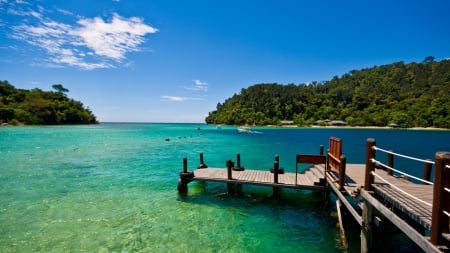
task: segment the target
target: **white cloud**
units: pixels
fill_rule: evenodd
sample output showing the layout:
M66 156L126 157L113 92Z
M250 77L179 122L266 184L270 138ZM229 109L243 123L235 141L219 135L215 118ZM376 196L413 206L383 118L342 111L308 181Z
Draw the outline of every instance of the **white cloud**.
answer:
M75 15L73 13L67 10L63 9L57 9L57 11L65 15L69 15L70 16Z
M166 101L177 102L181 102L189 100L202 100L199 98L187 97L175 96L163 95L165 96L161 96L161 101Z
M8 14L10 14L20 16L29 16L34 17L40 19L42 18L42 14L38 12L31 10L24 11L22 10L8 9Z
M70 33L81 40L76 44L83 46L85 46L94 51L96 55L113 59L117 61L122 60L127 52L135 51L139 50L138 46L144 42L144 36L148 33L155 33L159 30L143 23L142 19L136 17L132 17L128 19L122 17L115 13L111 22L109 23L98 17L91 19L82 19L77 22L80 26Z
M208 83L202 81L197 79L191 81L195 82L194 83L194 86L184 87L185 89L190 90L197 91L201 91L205 92L208 91Z
M193 81L195 85L195 90L202 91L207 91L208 89L208 83L204 82L200 80L193 80Z
M30 20L24 19L22 24L13 26L11 37L28 43L44 50L48 57L40 65L51 66L57 65L64 66L70 66L88 70L102 68L112 68L122 63L125 58L127 53L141 50L139 46L145 42L145 35L155 33L159 30L144 23L143 19L136 17L126 18L114 13L110 21L106 21L99 17L91 18L79 18L75 24L61 23L45 17L44 18L45 10L39 8L39 12L33 11L11 10L9 14L20 16L34 17L37 21L30 24ZM57 11L66 15L73 15L71 12L59 9Z

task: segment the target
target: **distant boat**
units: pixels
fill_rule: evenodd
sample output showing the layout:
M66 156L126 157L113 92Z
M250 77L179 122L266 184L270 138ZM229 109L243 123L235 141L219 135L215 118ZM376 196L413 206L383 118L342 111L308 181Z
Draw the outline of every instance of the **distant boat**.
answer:
M243 133L250 133L255 134L253 133L259 134L263 133L262 132L251 130L250 127L246 126L241 126L237 128L238 132Z
M245 126L241 126L237 128L238 132L251 133L252 131L249 127Z

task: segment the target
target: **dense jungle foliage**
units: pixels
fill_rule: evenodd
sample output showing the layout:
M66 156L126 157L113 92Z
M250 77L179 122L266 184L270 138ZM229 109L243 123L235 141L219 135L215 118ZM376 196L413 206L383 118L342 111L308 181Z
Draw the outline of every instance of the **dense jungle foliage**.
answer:
M81 102L68 98L65 93L69 91L60 84L52 85L56 91L43 91L37 88L31 90L17 89L7 81L0 81L0 123L3 124L19 125L17 124L36 125L78 124L92 124L97 123L96 117L89 109L85 108Z
M241 90L240 94L235 94L223 103L218 103L215 111L210 112L205 121L210 124L245 125L279 125L284 120L291 120L297 125L304 126L311 125L320 120L344 120L349 126L386 126L390 124L395 124L401 127L427 127L450 128L450 60L435 61L433 56L428 56L423 62L406 64L401 62L359 70L354 70L339 77L335 76L332 80L323 82L313 82L309 84L293 84L283 85L274 83L270 84L257 84Z

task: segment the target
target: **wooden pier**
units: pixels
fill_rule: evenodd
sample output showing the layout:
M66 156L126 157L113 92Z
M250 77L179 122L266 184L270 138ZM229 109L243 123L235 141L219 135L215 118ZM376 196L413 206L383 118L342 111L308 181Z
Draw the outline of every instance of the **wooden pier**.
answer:
M347 164L342 149L342 140L331 136L327 156L323 155L323 146L319 155L296 155L296 173L286 173L280 167L276 156L274 166L270 171L254 170L245 170L240 165L240 156L237 157L238 164L236 167L232 161L228 159L226 168L208 168L203 161L203 154L200 154L200 166L193 171L187 171L187 159L183 159L183 170L180 174L178 188L179 192L187 192L189 181L210 181L226 183L230 194L245 184L263 185L273 187L273 197L280 197L280 189L285 188L302 189L326 191L331 190L338 198L338 214L341 202L361 227L361 252L370 252L372 247L372 230L376 223L382 219L387 219L404 233L422 249L426 252L448 252L450 247L450 152L440 152L436 153L435 161L424 160L424 179L415 178L393 168L393 152L382 149L376 146L375 140L368 138L366 146L366 164ZM376 151L388 153L388 164L384 164L376 160ZM297 166L302 163L311 164L306 170L299 172ZM431 167L434 163L434 182L430 182ZM343 224L339 216L339 223L343 233ZM422 183L412 183L411 178ZM376 217L374 210L378 212L380 217Z

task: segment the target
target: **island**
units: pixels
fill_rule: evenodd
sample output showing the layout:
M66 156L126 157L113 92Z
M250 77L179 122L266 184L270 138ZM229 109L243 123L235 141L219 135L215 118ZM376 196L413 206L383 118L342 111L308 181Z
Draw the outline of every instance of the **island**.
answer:
M55 91L44 91L37 88L29 90L15 88L14 86L7 81L0 81L0 125L57 125L80 124L97 124L98 122L95 116L90 109L86 108L81 102L68 98L66 94L69 90L59 83L52 86Z

